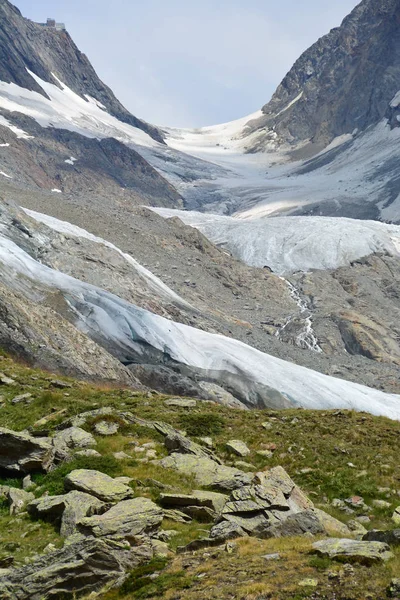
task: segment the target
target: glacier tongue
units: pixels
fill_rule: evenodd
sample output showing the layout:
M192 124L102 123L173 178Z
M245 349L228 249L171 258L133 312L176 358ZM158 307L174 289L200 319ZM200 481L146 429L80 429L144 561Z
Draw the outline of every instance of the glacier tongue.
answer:
M331 269L348 265L353 261L376 252L380 252L400 257L400 226L386 224L374 221L363 221L345 218L321 217L292 217L256 218L256 215L245 218L241 214L231 217L163 208L152 208L155 212L167 218L177 216L186 224L197 228L214 243L227 249L237 258L252 266L259 267L269 266L274 272L282 274L313 269Z
M144 360L148 360L149 348L178 363L214 373L220 373L222 382L224 372L239 375L255 385L268 386L278 391L286 397L292 405L315 409L347 408L386 416L393 419L400 419L400 396L386 393L325 375L265 354L236 340L213 334L174 322L137 307L104 290L77 280L65 274L45 266L35 260L21 248L5 236L8 232L3 229L0 236L0 265L3 283L29 296L48 290L59 290L69 304L75 315L75 325L116 356L130 358L142 355Z

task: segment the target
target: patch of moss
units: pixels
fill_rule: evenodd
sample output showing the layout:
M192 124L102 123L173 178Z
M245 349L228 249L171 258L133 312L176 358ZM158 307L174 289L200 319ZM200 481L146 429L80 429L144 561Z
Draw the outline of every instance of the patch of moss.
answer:
M120 462L112 456L105 456L103 457L77 457L70 462L64 463L54 470L46 474L37 474L33 476L33 480L39 487L39 494L42 495L44 491L48 491L50 495L57 495L65 493L64 482L65 477L74 470L79 469L87 469L100 471L112 477L116 477L123 474L123 469Z
M190 413L181 415L180 420L181 427L186 430L187 434L190 436L197 437L217 435L223 432L226 424L224 418L220 415L207 412L200 412L198 413Z
M170 572L162 572L168 563L168 559L156 558L146 565L139 567L131 572L128 578L120 589L120 597L128 596L140 600L153 597L158 597L162 596L169 590L179 591L190 588L193 582L192 578L188 577L184 571ZM150 577L160 572L156 577Z

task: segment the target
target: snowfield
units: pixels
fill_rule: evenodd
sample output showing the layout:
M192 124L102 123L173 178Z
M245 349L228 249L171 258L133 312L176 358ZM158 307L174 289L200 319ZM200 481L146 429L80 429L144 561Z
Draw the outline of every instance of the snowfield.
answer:
M209 333L165 319L133 305L97 287L87 284L39 263L10 239L11 232L4 226L0 233L0 266L3 283L29 297L37 299L38 293L42 295L51 290L59 290L74 313L76 326L110 350L114 355L145 354L149 346L179 363L214 372L225 371L242 376L256 384L269 386L283 394L292 405L315 409L343 408L369 412L376 415L383 415L393 419L400 419L400 396L385 393L356 384L327 376L281 360L263 353L236 340Z
M30 71L28 71L48 96L47 98L36 92L25 89L13 83L0 82L0 108L13 112L19 112L32 118L43 127L53 127L76 132L87 137L102 139L112 137L128 145L159 146L151 137L141 130L123 122L112 116L99 103L89 96L86 96L86 100L77 95L53 74L54 79L58 82L59 86L46 82ZM28 135L18 128L11 125L4 117L0 117L0 124L9 128L16 133L17 137L24 139L30 139Z
M332 269L348 265L353 261L376 252L384 253L400 257L400 226L383 224L375 221L364 221L342 218L316 217L293 217L255 218L228 217L190 211L185 211L161 208L151 209L166 218L177 216L186 224L198 229L215 244L226 249L237 258L251 266L260 267L268 266L276 273L282 274L298 271L307 271L311 269Z

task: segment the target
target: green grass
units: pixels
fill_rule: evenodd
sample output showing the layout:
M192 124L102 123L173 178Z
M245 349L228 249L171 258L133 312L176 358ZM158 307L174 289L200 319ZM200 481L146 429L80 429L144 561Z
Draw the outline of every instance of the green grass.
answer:
M90 469L100 471L112 477L116 477L122 475L124 471L120 462L112 456L103 456L101 457L75 457L72 461L64 463L54 470L46 474L34 474L33 481L39 486L36 491L37 495L43 495L44 492L48 492L51 495L59 495L65 493L64 480L67 475L74 470L79 469Z
M18 430L33 427L36 421L64 409L65 414L41 427L51 433L61 421L85 411L108 406L131 412L140 418L166 422L193 437L212 436L216 454L227 464L233 465L237 459L227 452L226 443L232 439L244 440L252 452L245 460L260 470L281 465L317 505L343 521L353 518L330 506L331 499L362 495L370 508L370 528L390 528L392 511L400 504L400 462L398 458L400 423L366 414L344 411L309 411L296 409L285 411L240 411L201 402L192 410L165 407L163 394L148 397L129 390L97 386L66 379L73 387L58 391L51 386L53 375L18 364L0 352L0 371L17 381L13 386L1 386L0 393L6 400L0 411L0 426ZM214 549L205 552L186 569L181 555L162 568L158 577L149 581L150 573L130 577L131 590L124 592L126 598L163 598L167 600L206 600L229 597L241 600L283 600L304 597L306 591L296 588L296 580L311 578L321 579L320 597L332 599L331 591L339 585L330 581L327 573L337 566L309 555L310 541L249 540L239 544L237 554L229 555ZM59 494L64 492L64 478L71 470L81 468L97 469L112 476L124 475L133 478L134 494L158 500L162 485L175 492L187 493L198 487L193 477L186 477L152 462L141 462L142 455L134 452L134 443L154 442L158 459L166 454L162 436L148 427L120 425L118 435L107 437L95 436L101 458L75 458L50 473L33 475L41 493ZM20 562L43 550L48 543L62 544L55 527L41 522L39 528L26 516L11 518L3 504L0 508L0 555L15 554L16 561ZM395 559L386 565L370 568L356 566L353 588L347 580L340 584L337 599L364 600L369 593L376 600L386 598L386 586L400 571L400 550L395 550ZM174 529L178 534L171 539L170 548L174 550L207 533L205 525L194 522L187 525L164 521L163 529ZM29 406L11 403L13 396L30 392L34 398ZM281 551L284 558L275 564L263 562L261 555ZM3 474L0 484L20 486L21 480ZM261 457L257 452L268 448L271 443L277 446L271 458ZM391 503L389 508L383 509L372 506L373 499L382 499ZM118 462L112 454L123 451L132 457ZM104 597L113 600L121 597L118 590ZM96 419L84 426L92 432ZM13 542L18 545L14 552L6 551ZM136 578L143 584L134 589ZM268 430L262 426L266 421L271 425ZM390 492L381 492L378 488L388 488Z

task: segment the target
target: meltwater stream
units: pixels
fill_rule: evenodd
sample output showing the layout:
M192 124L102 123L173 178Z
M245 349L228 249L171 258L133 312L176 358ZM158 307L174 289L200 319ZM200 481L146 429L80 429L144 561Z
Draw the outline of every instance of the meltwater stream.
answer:
M314 332L312 324L312 314L306 301L302 299L299 292L295 286L281 275L280 279L285 282L289 289L291 296L296 303L300 310L300 315L297 314L288 318L286 322L275 334L281 341L287 341L284 334L288 334L292 326L294 330L298 330L300 325L300 331L295 337L295 345L300 347L306 349L319 353L323 352L318 343L318 340ZM291 334L289 339L292 339Z

